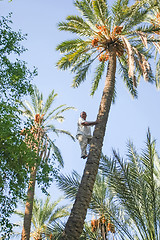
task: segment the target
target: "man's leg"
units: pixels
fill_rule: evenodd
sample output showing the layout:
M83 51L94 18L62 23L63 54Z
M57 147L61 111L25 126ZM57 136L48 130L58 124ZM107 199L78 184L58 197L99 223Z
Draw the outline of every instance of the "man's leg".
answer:
M87 155L87 151L86 150L88 142L88 139L83 135L78 135L78 138L77 136L81 149L81 158L85 158Z

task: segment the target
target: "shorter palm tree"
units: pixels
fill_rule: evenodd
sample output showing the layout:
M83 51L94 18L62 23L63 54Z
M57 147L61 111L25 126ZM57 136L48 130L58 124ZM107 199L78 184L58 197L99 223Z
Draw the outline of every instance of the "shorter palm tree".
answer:
M50 150L53 149L53 157L56 158L62 167L64 165L62 157L60 151L53 140L49 137L48 133L51 132L59 136L59 134L65 134L69 136L74 140L74 138L68 131L56 128L52 123L54 121L58 121L62 122L64 119L63 112L71 109L75 109L72 107L68 107L64 104L52 109L50 112L48 112L51 108L54 101L57 95L53 89L49 96L44 104L43 98L43 94L39 92L39 91L35 85L32 95L31 93L31 99L32 105L29 101L21 102L20 103L23 110L23 114L27 119L31 120L31 125L29 130L23 129L21 134L25 136L25 141L28 147L35 152L37 156L33 164L30 168L30 177L27 195L26 207L25 212L24 221L24 225L22 233L22 240L28 240L30 235L30 231L32 214L34 195L36 178L38 170L42 169L42 173L48 169L50 171L44 173L46 180L50 181L49 172L53 171L53 169L49 167L48 163L50 155Z
M56 223L61 219L69 215L69 206L65 205L57 206L62 202L62 198L60 198L57 200L53 202L50 202L50 197L47 197L44 201L41 199L35 199L33 205L32 224L30 238L36 240L40 240L44 237L42 236L46 236L46 232L47 226L53 223ZM24 211L22 211L16 210L15 213L16 214L22 218L24 218Z

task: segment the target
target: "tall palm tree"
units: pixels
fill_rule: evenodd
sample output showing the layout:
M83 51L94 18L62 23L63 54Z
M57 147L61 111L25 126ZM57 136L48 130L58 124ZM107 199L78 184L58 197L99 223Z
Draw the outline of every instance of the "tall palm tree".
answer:
M77 35L79 37L60 43L57 48L64 56L58 61L57 66L63 70L70 69L75 75L72 86L77 87L85 80L89 69L93 62L97 65L91 91L92 96L96 90L107 66L107 71L104 88L97 117L99 123L95 128L89 154L80 185L70 216L66 225L62 239L78 240L81 234L88 207L91 199L94 184L98 169L106 126L112 101L114 100L115 92L115 76L117 66L120 67L121 75L125 83L133 97L137 97L137 92L136 88L142 76L147 82L155 82L148 59L151 57L151 53L154 47L153 42L156 42L157 37L154 33L155 27L151 24L145 25L144 21L149 10L154 8L159 2L154 0L149 1L145 0L137 1L131 6L129 0L116 0L109 12L107 1L103 0L75 0L74 4L80 12L82 16L68 16L65 22L59 22L59 30L68 31Z
M113 151L113 157L111 160L104 155L102 164L103 174L107 176L109 180L109 188L114 191L115 195L114 197L118 207L120 206L124 207L126 215L130 221L129 229L131 234L134 239L145 240L160 240L160 160L156 151L155 140L152 141L150 131L148 131L147 136L146 145L145 149L142 150L142 154L138 154L132 142L128 142L128 152L125 160L115 151Z
M30 235L31 239L39 240L43 238L43 236L46 236L47 231L46 233L47 225L48 225L55 222L58 222L60 219L69 215L69 210L68 212L69 207L65 205L58 206L59 202L60 204L62 200L62 198L60 198L57 200L53 202L50 202L50 197L47 197L44 202L42 199L39 199L35 198L33 204L32 224L31 233ZM22 211L17 210L15 213L16 214L22 218L24 218L24 212Z
M36 178L37 172L40 167L40 162L48 162L50 155L50 150L53 149L54 158L55 156L62 167L64 165L62 157L60 152L58 148L55 144L54 141L49 138L48 133L49 132L55 133L57 136L61 133L70 136L74 141L74 138L69 132L64 130L58 129L51 122L57 120L63 122L64 118L62 114L63 112L74 108L72 107L68 107L64 104L59 106L55 108L52 108L52 104L54 101L57 94L52 90L44 104L43 98L43 94L39 92L39 91L35 85L33 94L31 96L31 104L27 101L20 103L23 109L23 113L27 118L32 120L32 124L29 130L24 129L21 134L25 134L25 142L30 148L36 152L37 158L36 163L31 167L30 172L30 177L27 195L26 206L25 210L24 223L22 233L22 240L28 240L30 236L30 231L32 214L34 195ZM50 108L52 110L49 112Z

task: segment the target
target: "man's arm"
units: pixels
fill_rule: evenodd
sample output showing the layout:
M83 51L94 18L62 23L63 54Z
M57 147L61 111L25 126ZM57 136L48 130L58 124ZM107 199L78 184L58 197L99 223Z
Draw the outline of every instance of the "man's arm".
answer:
M81 123L81 125L86 126L92 126L98 124L99 122L97 119L96 121L90 122L86 121Z

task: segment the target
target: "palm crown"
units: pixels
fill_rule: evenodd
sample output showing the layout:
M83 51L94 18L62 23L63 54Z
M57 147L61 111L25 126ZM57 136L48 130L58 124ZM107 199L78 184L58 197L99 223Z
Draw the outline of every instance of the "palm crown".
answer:
M23 115L29 119L31 119L33 124L32 125L31 133L35 133L34 136L34 140L36 140L35 137L37 135L37 129L38 129L42 138L41 149L43 150L39 153L43 153L46 158L47 154L46 153L48 149L53 148L55 156L56 156L60 164L63 165L63 160L59 150L52 140L49 138L47 133L50 132L50 131L59 135L59 133L68 135L69 136L74 140L74 138L71 134L71 133L65 130L59 129L58 129L51 123L50 122L55 120L57 121L61 121L61 123L64 119L64 117L62 114L63 112L68 110L71 109L75 109L72 107L68 107L64 104L57 107L53 109L49 112L50 109L57 95L52 89L52 91L49 95L45 103L44 104L43 98L43 94L39 92L39 91L35 85L34 87L34 91L31 96L31 104L29 101L21 102L21 106L23 109ZM50 151L49 150L48 153L48 157L50 153ZM44 150L46 147L46 151Z
M149 9L153 8L157 3L157 1L150 1L150 4L145 1L136 1L132 7L128 7L129 1L127 0L116 1L112 7L110 13L106 1L102 0L84 0L80 1L76 0L74 3L76 7L81 13L82 17L78 16L68 16L66 22L59 22L59 29L62 30L74 33L80 37L67 41L63 42L57 46L57 50L58 50L65 55L59 60L57 64L59 68L65 70L70 68L72 72L76 74L73 81L73 87L78 87L80 83L86 79L87 72L94 61L96 60L97 65L95 69L95 73L91 91L91 95L93 95L97 88L100 80L105 69L107 60L109 59L109 50L111 46L115 49L121 72L124 80L126 84L133 96L136 96L136 92L135 88L141 76L143 76L146 81L153 82L154 80L150 66L147 60L153 48L153 43L157 42L157 37L154 33L155 29L155 25L151 24L144 24L144 20L145 20Z

